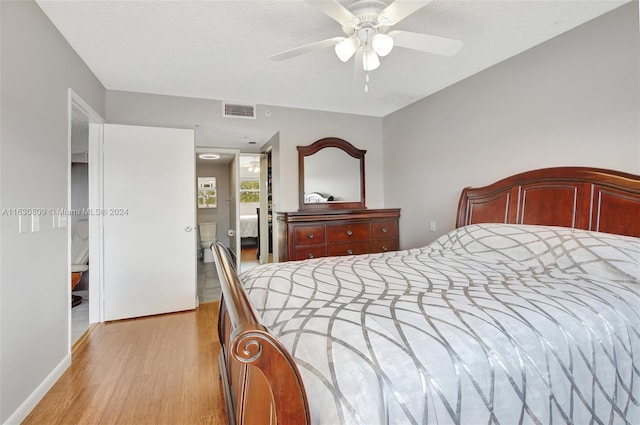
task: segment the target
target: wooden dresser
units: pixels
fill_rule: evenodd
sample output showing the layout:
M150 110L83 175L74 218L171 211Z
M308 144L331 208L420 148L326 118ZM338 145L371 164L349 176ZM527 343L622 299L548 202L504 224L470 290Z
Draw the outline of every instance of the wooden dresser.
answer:
M398 228L400 209L365 209L363 210L310 212L305 211L295 212L277 213L279 228L278 242L279 246L279 261L301 260L305 259L329 256L350 255L398 250L399 246L399 232Z

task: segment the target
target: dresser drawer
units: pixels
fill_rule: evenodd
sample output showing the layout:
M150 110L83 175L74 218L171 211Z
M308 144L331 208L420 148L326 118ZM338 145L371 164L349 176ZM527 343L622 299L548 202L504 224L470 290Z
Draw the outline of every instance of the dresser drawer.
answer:
M376 221L371 223L371 239L389 239L396 238L398 234L398 225L397 221L393 221Z
M339 256L391 251L399 249L399 209L369 209L347 210L332 210L328 209L315 211L303 211L288 213L277 213L276 218L279 222L278 231L279 261L301 260L329 256Z
M294 228L294 243L296 246L301 245L316 245L325 243L325 226L322 224L315 224L311 225L296 225Z
M307 259L324 257L326 256L325 249L325 245L320 245L316 246L302 246L295 249L295 253L294 260L303 260Z
M371 240L371 253L377 253L390 251L394 251L398 249L397 243L397 239L381 239L377 240Z
M370 229L370 222L352 222L354 223L331 224L327 224L327 239L328 243L358 241L367 241L371 238Z
M370 251L370 244L369 240L364 242L344 243L327 245L327 256L334 256L353 255L369 253Z

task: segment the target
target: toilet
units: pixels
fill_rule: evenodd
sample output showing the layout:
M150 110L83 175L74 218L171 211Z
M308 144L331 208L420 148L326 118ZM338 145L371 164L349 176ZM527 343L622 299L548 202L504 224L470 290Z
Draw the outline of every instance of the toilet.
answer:
M199 225L200 245L202 249L203 253L203 262L208 263L214 261L213 254L209 248L212 243L216 241L216 222L208 222L204 223L200 223Z

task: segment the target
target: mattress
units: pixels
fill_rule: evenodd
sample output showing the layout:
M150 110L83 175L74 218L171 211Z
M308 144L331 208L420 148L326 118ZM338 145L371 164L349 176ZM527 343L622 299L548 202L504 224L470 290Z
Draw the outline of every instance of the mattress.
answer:
M252 238L258 237L258 215L240 215L240 236L243 237L254 237Z
M487 224L462 227L421 248L381 254L326 258L258 266L242 274L241 280L262 321L292 354L304 381L314 424L525 424L591 423L640 424L640 239L557 227Z

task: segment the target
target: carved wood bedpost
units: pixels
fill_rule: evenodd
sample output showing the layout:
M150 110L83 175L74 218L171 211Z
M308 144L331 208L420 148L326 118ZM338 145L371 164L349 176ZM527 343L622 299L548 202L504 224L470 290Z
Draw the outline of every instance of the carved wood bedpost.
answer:
M215 242L211 247L220 279L222 291L218 332L222 348L219 362L221 370L229 423L253 425L257 423L286 424L310 424L310 414L305 389L298 370L290 354L272 334L259 321L238 278L234 263L230 261L230 254L222 244Z

